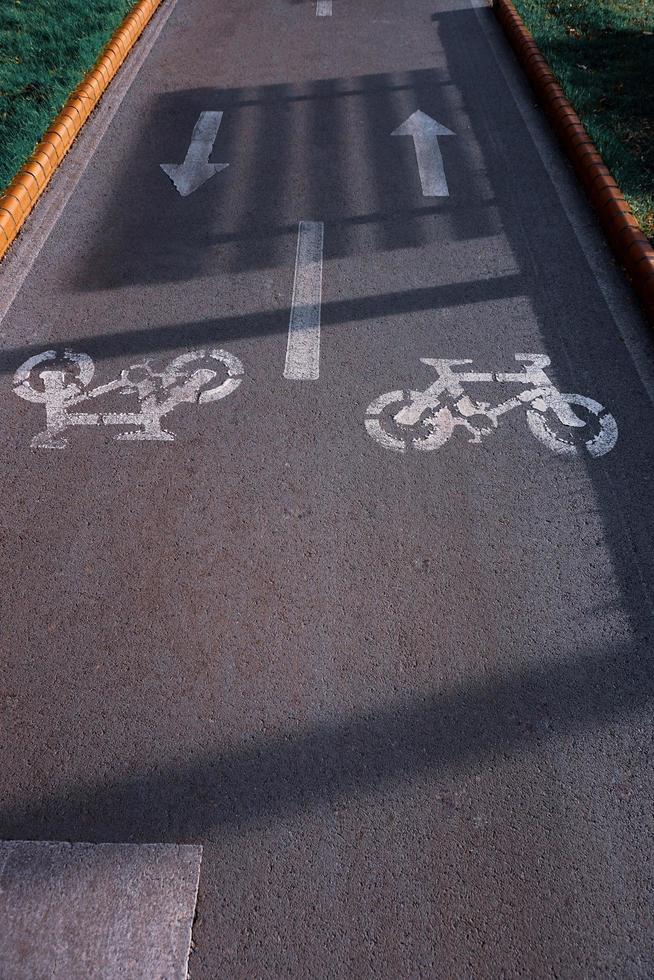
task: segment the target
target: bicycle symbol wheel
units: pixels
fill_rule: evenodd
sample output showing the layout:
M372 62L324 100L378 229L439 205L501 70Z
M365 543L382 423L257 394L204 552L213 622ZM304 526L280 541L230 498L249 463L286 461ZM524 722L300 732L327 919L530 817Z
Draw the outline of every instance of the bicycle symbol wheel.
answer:
M589 397L574 393L557 393L556 399L583 409L597 421L598 431L590 437L584 439L583 447L591 457L597 458L606 454L615 446L618 436L618 426L614 417L604 406ZM568 455L578 455L581 447L561 437L561 426L556 427L555 418L560 422L556 410L555 403L546 406L545 412L532 406L527 409L527 422L530 430L537 439L555 453ZM580 430L590 428L590 420Z
M364 423L368 434L384 448L403 453L409 448L421 451L432 451L444 445L452 435L455 427L455 421L450 409L444 407L431 411L415 426L402 426L395 422L395 417L403 406L411 402L411 393L407 391L398 390L382 394L368 406Z

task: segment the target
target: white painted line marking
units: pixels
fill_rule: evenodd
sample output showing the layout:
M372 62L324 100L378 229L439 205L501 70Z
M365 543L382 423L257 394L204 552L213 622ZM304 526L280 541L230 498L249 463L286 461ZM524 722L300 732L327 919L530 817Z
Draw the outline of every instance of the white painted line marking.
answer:
M181 196L188 196L200 187L217 173L229 167L228 163L208 163L223 116L223 111L202 111L194 128L190 145L182 164L160 164L161 169L170 177Z
M332 16L332 0L317 0L316 7L316 16L321 17Z
M299 225L293 294L289 326L286 360L283 374L286 379L302 380L306 379L315 380L319 378L320 338L324 226L322 222L302 221Z
M155 14L119 71L52 179L0 267L0 324L15 299L39 254L104 136L112 120L175 7L177 0L168 0Z
M390 135L397 136L409 135L413 138L423 196L436 196L441 197L450 196L444 170L444 166L438 140L440 136L454 136L454 133L423 112L419 110L411 115L406 121Z
M184 980L187 976L193 921L197 899L202 850L199 846L159 844L104 844L0 841L0 974L13 980L97 980L111 978Z

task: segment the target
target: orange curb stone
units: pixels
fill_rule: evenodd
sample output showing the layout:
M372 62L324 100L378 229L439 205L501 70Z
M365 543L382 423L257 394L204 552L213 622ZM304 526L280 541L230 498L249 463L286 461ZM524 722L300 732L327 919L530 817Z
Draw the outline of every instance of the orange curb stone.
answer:
M13 179L0 198L0 260L2 259L59 165L120 67L163 0L140 0L125 18L108 41L94 66L73 91L61 111L45 132L33 153Z
M555 131L565 149L590 200L596 210L606 237L616 256L627 271L650 321L654 326L654 250L641 229L622 193L589 136L511 0L493 0L493 10Z

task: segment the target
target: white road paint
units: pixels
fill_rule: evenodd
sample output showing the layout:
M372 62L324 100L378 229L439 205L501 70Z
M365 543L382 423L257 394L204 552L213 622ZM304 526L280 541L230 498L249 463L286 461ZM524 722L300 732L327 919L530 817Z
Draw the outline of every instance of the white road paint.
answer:
M303 221L299 225L293 293L289 326L286 358L283 376L288 379L299 380L316 380L319 376L322 281L324 226L323 222Z
M127 93L176 6L177 0L167 0L154 15L91 116L87 121L71 149L51 180L46 191L38 201L28 220L0 266L0 324L4 318L85 171Z
M116 977L126 980L186 980L202 858L201 846L166 844L102 844L18 841L0 842L0 976L14 980L109 980Z
M332 16L332 0L317 0L316 7L316 16L321 17Z
M469 359L457 360L421 357L422 363L437 370L437 380L423 390L395 390L377 397L367 408L365 426L370 436L385 448L402 453L409 447L422 451L430 451L444 446L458 426L467 432L469 443L479 443L498 429L500 418L516 408L525 409L529 431L551 451L561 455L576 456L584 449L592 457L602 457L615 446L618 436L617 424L613 416L599 403L583 395L559 392L551 382L545 370L551 364L547 355L518 353L514 358L524 366L522 371L492 373L453 370L474 363ZM487 402L475 402L467 393L463 383L527 384L518 394L494 406ZM565 437L563 427L581 430L581 446ZM582 416L575 412L574 407L583 409Z
M193 131L190 145L182 164L160 164L161 169L170 177L181 196L188 196L200 187L217 173L229 167L227 163L208 163L223 116L223 111L203 111L200 115Z
M430 197L441 197L450 196L445 174L443 161L439 143L439 136L454 136L454 133L422 111L417 110L400 126L392 132L392 136L409 136L413 138L423 196Z
M14 376L14 390L18 396L29 401L44 404L46 413L46 428L32 439L31 448L48 449L65 449L69 443L64 433L76 426L118 426L127 430L117 434L114 439L122 441L174 441L174 435L162 426L162 420L183 403L206 404L226 397L237 389L242 380L243 366L237 357L222 349L195 349L176 357L160 370L154 369L151 358L138 362L121 371L118 378L92 389L90 385L94 374L94 364L89 355L68 350L61 352L50 350L31 357L18 368ZM136 397L140 410L131 412L120 411L82 412L71 410L86 403L112 394ZM228 376L219 384L210 386L218 374L211 362L220 361Z

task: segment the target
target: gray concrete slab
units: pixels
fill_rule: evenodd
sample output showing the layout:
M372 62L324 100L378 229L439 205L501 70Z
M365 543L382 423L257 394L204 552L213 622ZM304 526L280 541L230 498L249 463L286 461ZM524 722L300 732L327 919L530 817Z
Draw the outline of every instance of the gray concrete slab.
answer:
M201 847L188 845L100 844L11 841L0 843L0 977L11 980L186 980L200 868Z
M0 834L8 838L203 842L204 853L191 970L194 980L228 977L649 977L654 959L650 909L653 775L651 766L654 422L649 375L652 341L552 138L540 122L493 16L460 0L334 1L331 17L316 17L314 3L180 0L2 325L0 383L4 672ZM547 355L558 390L591 397L618 420L618 444L603 457L560 455L534 436L518 406L476 444L462 427L435 451L390 452L364 426L369 407L383 392L426 390L436 373L419 358L470 358L478 372L507 372L523 351ZM26 359L52 348L91 356L102 387L147 357L156 371L191 349L225 349L244 365L238 388L221 401L180 403L168 419L175 441L115 441L116 425L70 427L65 450L30 448L46 421L43 403L16 397L12 376ZM319 379L304 382L284 378L299 221L322 223L324 240ZM224 112L211 161L230 166L182 199L159 164L184 160L196 120L202 111ZM418 108L455 133L441 144L449 197L423 198L413 141L390 135ZM79 405L80 412L135 412L137 394L110 392ZM468 394L496 406L506 389L471 381ZM577 438L599 423L591 410Z

